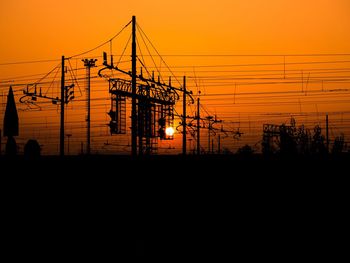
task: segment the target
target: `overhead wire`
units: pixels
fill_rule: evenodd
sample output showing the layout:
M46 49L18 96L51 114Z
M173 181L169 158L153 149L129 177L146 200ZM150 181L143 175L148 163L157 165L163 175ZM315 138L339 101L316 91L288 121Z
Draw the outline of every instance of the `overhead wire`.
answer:
M173 73L168 65L164 60L158 51L154 46L148 37L144 32L141 27L137 24L137 26L141 33L141 37L143 34L148 41L159 57L163 62L169 71L178 83L181 87L182 86L180 82L177 78ZM156 68L157 68L155 63L154 63ZM160 72L159 73L160 75Z
M217 57L310 57L339 56L350 56L350 53L308 53L310 54L304 53L306 54L164 54L161 56L166 57ZM151 56L155 56L155 54L151 54Z
M58 66L55 74L53 78L51 83L50 83L49 87L44 94L44 96L46 96L51 87L52 87L56 77L59 71L59 67Z
M32 60L24 61L10 62L6 62L0 63L0 66L13 65L25 64L42 63L55 62L60 60L58 59L47 59L45 60Z
M331 64L346 63L350 63L350 61L348 60L340 60L342 61L336 60L338 61L318 61L298 62L290 62L282 63L284 62L278 63L258 63L238 64L224 64L204 65L194 65L174 66L170 67L173 68L194 68L192 67L199 68L207 68L228 67L238 67L261 66L273 66L294 65L304 65L325 64ZM280 70L283 71L283 69Z
M131 33L126 44L124 48L121 56L120 56L116 66L118 67L120 63L124 53L125 53L126 50L130 42L132 34L131 36Z
M144 61L144 56L140 46L140 45L137 35L136 37L137 47L138 47L140 55L141 55L141 60L138 55L137 58L143 67L146 71L148 75L149 78L153 77L152 76L148 70L146 63L145 59Z
M121 34L124 30L126 28L130 25L132 21L129 21L122 29L111 38L95 47L86 51L73 55L67 58L70 58L68 59L84 55L89 53L109 43Z
M151 59L153 63L154 67L157 71L159 75L162 80L163 83L164 81L158 67L157 66L154 60L153 56L150 56ZM149 55L151 54L147 44L146 45L145 39L144 39L142 34L141 34L140 35L142 40L144 44ZM142 31L138 25L138 30L139 28L141 33L143 32Z
M70 62L70 59L68 59L69 66L70 68L68 69L71 75L72 80L77 84L79 91L81 97L82 95L82 94L80 86L75 73L74 72L73 68Z
M342 66L349 60L304 61L281 63L260 63L211 65L207 64L177 66L169 67L162 58L166 56L201 57L281 57L304 57L349 56L350 54L272 54L268 55L202 54L174 54L160 55L141 27L137 24L141 37L136 39L140 54L137 58L150 76L148 68L155 68L160 76L165 72L169 72L176 78L175 72L185 72L172 69L193 69L192 75L188 76L188 88L195 87L199 88L198 80L207 88L205 93L201 94L202 98L201 110L203 115L212 115L213 107L232 108L221 101L230 99L225 97L235 95L237 100L235 107L240 111L247 105L261 106L262 105L275 107L275 105L298 105L297 96L303 96L302 104L336 104L338 108L345 109L342 105L349 102L349 90L350 76L346 76L350 71L349 67ZM309 125L320 121L315 118L325 113L322 109L316 113L307 112L279 113L264 114L263 110L257 113L248 112L236 115L234 111L225 109L218 113L225 124L239 123L241 128L247 128L249 115L254 121L249 120L249 128L253 133L247 136L247 141L252 141L262 129L259 125L271 118L271 120L281 121L293 114L299 118L311 118L302 122ZM79 105L87 100L83 99L74 99L75 103L67 106L72 107L67 120L67 129L73 129L77 138L84 138L84 132L79 131L79 125L84 123L84 120L74 121L69 119L85 115L78 110ZM238 93L225 92L219 93L217 87L229 87L236 85L278 85L278 91L258 91L254 88L250 92L243 90ZM110 99L107 89L97 87L94 91L95 96L101 92L105 92L106 96L100 96L90 99L93 103L91 109L96 111L96 115L107 113L105 107ZM283 69L259 69L255 67L268 66L280 66L290 65L294 66L313 65L309 69L304 69L304 73L312 72L309 81L299 77L300 69L291 68ZM299 90L290 90L289 85L301 83L305 84L324 83L329 85L324 89L312 89L308 86L307 93ZM94 138L103 141L108 133L100 133L96 131L102 127L108 131L104 118L100 117L92 127L94 132ZM50 76L51 71L43 78L30 83L38 83L51 86L60 82L55 80L59 71L58 65L54 76ZM51 118L58 118L58 111L54 112L57 107L50 102L41 102L37 105L46 105L44 109L48 116L56 116ZM78 83L85 79L78 70L73 69L68 58L70 78ZM70 58L77 58L95 50L110 42L112 56L112 38L91 50L69 57ZM122 61L130 40L130 36L117 64L130 62L130 60ZM47 131L57 131L58 123L53 122L45 123L50 126ZM345 120L340 125L340 120L336 119L334 123L339 123L339 127L349 129L349 121ZM22 81L17 85L26 85L22 82L32 81L25 78L39 76L28 75L16 79ZM154 60L157 55L167 68L158 67ZM151 57L154 67L146 67L147 57ZM104 82L93 75L92 83L98 84ZM42 124L33 122L24 127L36 127ZM143 54L141 47L142 40L148 54ZM340 112L344 115L344 111L330 112L340 118ZM190 114L194 116L195 108L190 105ZM129 141L126 137L131 133L127 128L127 133L122 140ZM330 67L319 68L323 64L334 64ZM28 121L31 121L30 112L25 112ZM281 78L267 78L263 76L281 76ZM181 117L175 107L175 117ZM155 50L156 54L152 54L148 46ZM246 67L238 70L233 70L233 67ZM220 74L223 73L238 73L241 75ZM343 84L342 88L338 88L337 83ZM285 81L272 81L281 79L285 77ZM0 83L2 87L8 83ZM212 101L215 103L209 103L205 101ZM233 145L230 141L227 145ZM115 37L122 32L123 28ZM211 75L205 74L210 71ZM8 78L4 80L13 81ZM19 92L18 87L15 93ZM13 87L17 87L15 82ZM53 144L58 142L49 142Z

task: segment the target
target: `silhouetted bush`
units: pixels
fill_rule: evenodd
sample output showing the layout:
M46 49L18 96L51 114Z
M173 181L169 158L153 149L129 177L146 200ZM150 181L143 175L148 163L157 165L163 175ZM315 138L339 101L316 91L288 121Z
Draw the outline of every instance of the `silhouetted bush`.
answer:
M344 135L340 135L342 136L337 136L334 141L333 148L332 146L332 151L331 151L333 155L338 155L342 154L342 153L344 149L345 144L344 139Z
M254 151L251 146L247 145L246 145L242 147L237 150L237 154L240 156L248 157L253 156L251 155L255 152Z
M39 144L37 140L33 140L31 139L29 140L28 140L24 148L24 156L30 158L35 158L40 156L41 149Z

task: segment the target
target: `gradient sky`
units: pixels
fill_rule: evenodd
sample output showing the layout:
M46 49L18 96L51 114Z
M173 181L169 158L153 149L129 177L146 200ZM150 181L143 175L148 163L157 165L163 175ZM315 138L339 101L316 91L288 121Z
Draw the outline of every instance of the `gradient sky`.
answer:
M23 75L45 73L52 69L59 61L48 63L3 65L7 63L36 60L59 59L64 55L68 57L90 49L109 39L131 20L132 15L136 15L138 23L151 39L161 54L175 55L198 54L234 54L238 55L261 54L316 54L343 53L350 54L350 0L221 0L217 1L203 0L179 0L175 1L155 0L137 0L129 1L107 0L14 0L8 1L0 0L0 80ZM283 57L197 57L179 57L165 57L169 65L201 65L255 63L282 63ZM305 105L299 102L310 98L304 96L294 105L281 106L272 111L298 111L315 112L335 109L339 111L349 110L348 104L317 105L313 102ZM253 101L257 108L241 105L226 109L210 107L211 100L206 101L208 108L222 116L229 115L235 122L240 113L255 112L270 112L271 109L258 107L259 98ZM210 81L202 81L204 92L210 93L234 91L234 81L227 87L210 87ZM349 65L326 65L322 64L302 67L305 75L301 77L304 82L313 70L327 66L331 68L350 67ZM287 57L287 62L334 60L349 60L349 56L326 58L299 58ZM262 85L255 88L264 91L292 88L301 89L305 86L301 83L293 86L286 84L278 86L268 86ZM124 40L117 39L113 43L114 53L120 53L125 44ZM310 82L309 89L321 89L321 83ZM253 91L254 87L239 86L236 91ZM289 65L287 70L301 70L300 66ZM233 96L223 101L215 101L216 105L228 101L232 104ZM192 69L188 72L178 72L178 76L194 74ZM348 88L348 84L341 84L332 88ZM296 76L291 73L289 77L295 81ZM194 85L193 79L188 82L193 89ZM107 107L101 110L101 114L105 114ZM93 55L101 55L100 49ZM311 79L319 76L311 74ZM57 110L51 113L57 115ZM102 117L107 122L106 115ZM346 74L341 72L338 76ZM104 95L108 96L107 90Z
M346 0L224 0L217 1L203 0L179 0L175 1L153 0L116 1L112 0L78 0L74 1L66 0L55 1L51 0L12 0L0 2L0 61L4 62L21 60L59 58L63 53L67 56L92 47L107 39L120 29L133 15L137 16L138 21L152 38L162 53L233 53L237 54L266 53L342 53L350 50L350 1Z

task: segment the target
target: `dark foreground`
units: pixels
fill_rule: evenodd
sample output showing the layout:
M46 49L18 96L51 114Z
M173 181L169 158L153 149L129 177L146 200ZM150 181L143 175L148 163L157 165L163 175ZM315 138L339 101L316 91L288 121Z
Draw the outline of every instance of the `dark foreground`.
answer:
M76 156L63 158L47 156L37 159L13 158L0 157L3 225L8 252L16 256L19 250L26 254L28 259L42 257L48 259L79 260L83 257L101 262L109 260L142 255L152 257L173 258L190 254L197 257L211 255L217 257L224 256L233 259L276 259L280 261L287 259L313 259L318 255L334 257L341 254L344 244L337 235L345 232L346 225L350 159L348 154L340 157L306 158L283 158L265 159L260 156L247 157L227 156L156 156L133 159L128 156Z
M326 168L338 170L344 165L348 164L350 160L350 153L341 155L317 156L295 156L275 157L267 158L258 154L249 156L229 155L187 155L189 156L175 155L139 156L134 158L127 155L94 155L88 156L84 155L59 157L60 156L43 156L32 158L23 156L9 157L0 155L0 166L11 169L9 170L0 169L1 174L6 174L26 171L26 174L34 174L37 172L41 174L54 175L58 172L64 172L64 174L71 174L71 171L77 173L89 171L87 175L91 176L95 175L104 176L122 176L127 174L135 176L152 175L188 175L187 171L196 173L203 172L207 175L214 174L219 176L224 175L234 175L240 172L244 173L255 172L255 170L260 173L275 174L276 172L287 173L290 168L293 171L298 169L298 173L301 174L312 169L316 171ZM281 171L277 171L272 168L285 168ZM265 171L260 168L270 168L270 171ZM221 169L228 168L228 170Z

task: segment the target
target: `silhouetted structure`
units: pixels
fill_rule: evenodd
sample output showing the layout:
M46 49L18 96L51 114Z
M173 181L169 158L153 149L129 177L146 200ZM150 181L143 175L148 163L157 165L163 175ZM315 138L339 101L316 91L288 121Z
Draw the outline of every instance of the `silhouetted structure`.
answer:
M97 59L83 59L84 65L86 68L87 88L86 86L87 100L87 115L86 119L87 123L87 154L90 154L91 149L90 142L90 134L91 136L90 128L91 116L90 118L91 106L91 91L90 87L91 83L91 77L90 75L91 67L95 67L95 62L96 64Z
M138 59L137 54L136 31L137 25L135 16L133 16L131 21L132 27L132 35L131 39L132 49L132 53L131 57L132 63L131 71L126 71L113 64L113 55L111 54L110 62L107 61L107 53L103 52L103 64L105 67L99 70L98 75L105 78L109 81L109 92L111 95L111 109L109 113L111 120L109 124L111 134L125 134L126 130L126 120L125 116L126 108L126 99L131 97L131 140L132 156L147 154L148 155L157 151L158 138L162 140L170 140L174 137L166 133L166 128L173 126L174 118L174 105L180 99L179 92L184 92L184 102L189 95L193 103L193 99L191 96L192 92L187 90L183 87L174 87L171 83L171 79L169 76L169 82L165 84L160 75L156 80L153 73L147 77L143 75L142 70L144 67L149 75L149 72L140 59L142 66L139 75L136 68ZM112 75L110 76L101 73L106 69L111 70L115 70L123 74L128 79L120 78L116 78ZM141 37L145 33L140 29Z
M283 156L292 156L297 154L297 147L295 131L295 126L287 126L284 124L280 126L280 144L279 142L280 150L280 155Z
M14 137L19 135L19 120L17 111L13 92L12 87L10 87L9 90L4 118L3 128L4 136L7 136L8 138L6 145L5 151L6 155L10 155L10 156L18 154L17 153L17 146Z
M264 124L263 128L263 132L262 151L265 156L278 155L283 157L300 155L304 155L322 156L327 154L327 148L325 138L322 134L322 130L320 126L315 126L313 136L311 136L311 132L302 125L300 127L296 127L294 118L291 119L291 125L281 124L283 125ZM341 147L341 139L336 147L335 151L339 151Z
M4 124L3 130L4 136L10 137L13 136L18 136L19 132L19 127L18 123L19 121L13 92L12 87L11 88L10 86L9 91L7 98L6 111L5 109L4 121L3 126Z
M17 145L15 140L14 137L10 136L9 136L7 140L6 146L5 149L5 154L8 156L13 156L17 155Z
M69 85L65 85L65 77L66 71L65 62L66 58L62 55L61 64L61 89L60 91L61 95L59 99L59 97L47 96L46 93L43 93L41 88L37 89L37 84L28 84L26 89L23 91L25 96L20 99L20 102L23 103L21 99L27 96L31 98L32 101L37 101L38 98L46 99L51 100L53 104L60 104L61 111L60 114L60 156L64 156L64 143L65 131L64 127L65 123L64 119L65 113L65 105L72 101L75 97L74 96L74 88L75 84L73 83Z

